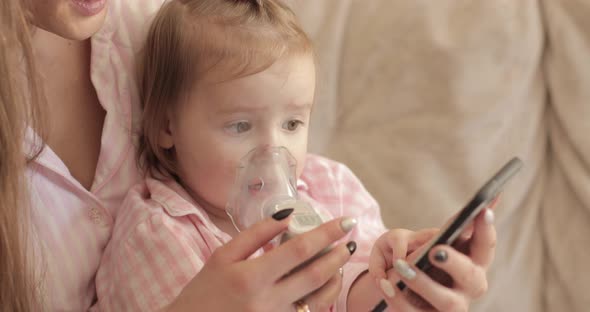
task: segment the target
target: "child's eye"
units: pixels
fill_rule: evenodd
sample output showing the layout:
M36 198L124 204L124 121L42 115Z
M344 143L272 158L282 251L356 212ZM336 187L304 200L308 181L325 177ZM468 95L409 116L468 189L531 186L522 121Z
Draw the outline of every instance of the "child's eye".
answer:
M240 134L249 131L251 128L251 124L248 122L244 121L240 121L232 124L228 126L229 130L230 130L235 133Z
M303 122L299 120L289 120L283 124L283 129L290 131L296 131L299 126L303 125Z

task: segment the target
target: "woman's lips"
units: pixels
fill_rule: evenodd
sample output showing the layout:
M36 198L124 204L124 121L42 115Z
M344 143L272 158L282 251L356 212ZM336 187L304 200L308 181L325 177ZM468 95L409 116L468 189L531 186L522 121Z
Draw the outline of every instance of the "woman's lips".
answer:
M105 8L106 4L106 0L72 0L71 2L75 9L82 14L87 16L91 16L95 15L99 13Z

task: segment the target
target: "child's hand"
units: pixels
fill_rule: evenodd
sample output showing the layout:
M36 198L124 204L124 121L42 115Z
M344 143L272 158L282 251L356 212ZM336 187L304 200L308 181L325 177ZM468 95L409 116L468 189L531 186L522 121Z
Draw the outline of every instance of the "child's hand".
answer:
M314 230L296 237L257 258L248 259L250 255L287 228L288 219L278 221L268 218L236 236L232 241L216 250L203 268L184 289L175 302L168 307L167 311L241 311L295 311L294 305L303 298L304 303L299 303L300 307L308 306L311 311L324 311L336 301L341 288L341 278L339 270L348 260L357 246L354 242L337 245L329 252L295 273L285 276L293 269L342 237L355 226L354 219L347 218L334 220L323 225Z
M438 233L439 229L434 228L421 230L417 232L405 229L394 229L384 234L377 240L372 249L369 264L369 272L377 282L381 289L382 279L388 279L388 273L391 275L390 269L393 268L394 264L397 259L408 259L409 255L418 254L417 250L421 247L426 247L426 243Z
M471 300L483 295L486 291L487 287L486 271L493 258L495 250L496 233L493 224L493 212L488 208L477 217L472 228L468 229L463 236L469 239L461 244L466 248L456 249L450 246L443 245L435 247L428 255L436 273L427 274L408 264L413 262L432 237L439 232L435 229L429 229L416 232L405 230L393 230L380 237L373 248L369 265L369 271L380 289L389 307L395 311L467 311ZM402 293L395 285L401 278L409 288Z

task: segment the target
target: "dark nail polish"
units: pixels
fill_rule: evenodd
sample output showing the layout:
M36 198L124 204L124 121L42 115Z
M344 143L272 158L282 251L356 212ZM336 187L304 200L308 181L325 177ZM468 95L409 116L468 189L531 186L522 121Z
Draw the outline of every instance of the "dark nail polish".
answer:
M347 243L346 246L348 250L351 255L356 251L357 246L356 242L352 241L351 241Z
M442 250L439 250L435 252L434 256L434 260L440 263L444 263L447 260L448 256L446 251Z
M272 218L278 221L282 220L288 217L294 210L294 208L286 208L288 209L284 209L277 212L272 215Z

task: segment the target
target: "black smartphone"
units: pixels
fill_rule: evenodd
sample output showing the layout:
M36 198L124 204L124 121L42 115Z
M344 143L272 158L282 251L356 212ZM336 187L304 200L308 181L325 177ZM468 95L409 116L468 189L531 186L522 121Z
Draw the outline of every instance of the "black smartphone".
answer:
M523 163L519 158L515 157L507 163L486 183L480 188L476 194L460 212L453 221L443 228L438 236L432 239L427 248L424 249L414 262L414 265L423 272L432 266L427 255L433 247L442 244L452 245L462 232L473 220L501 191L505 185L522 167ZM383 301L378 304L373 311L383 311L387 305ZM397 287L402 290L406 288L405 282L401 281L397 283Z

